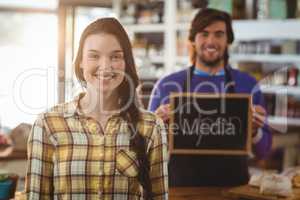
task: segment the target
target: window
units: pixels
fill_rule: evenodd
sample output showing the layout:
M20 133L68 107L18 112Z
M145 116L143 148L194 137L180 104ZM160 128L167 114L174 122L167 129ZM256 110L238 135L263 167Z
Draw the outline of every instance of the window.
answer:
M37 8L52 9L56 9L58 5L58 0L21 0L1 0L0 2L0 6L3 7L26 8Z
M44 111L48 108L54 105L57 101L57 47L58 42L57 35L57 18L56 13L34 13L26 12L0 11L0 46L1 64L0 71L1 75L0 84L0 126L12 128L23 122L32 123L38 114ZM9 0L11 6L15 2L21 2ZM9 2L2 0L0 7L5 2Z
M1 75L0 84L0 128L13 128L23 122L32 124L36 118L38 114L50 108L58 102L58 89L63 86L58 84L58 0L1 0L0 5L0 46L1 64L0 71ZM111 8L89 7L82 7L78 6L74 7L74 14L66 18L71 17L74 22L74 27L66 32L72 34L73 41L71 46L67 41L65 52L66 60L73 60L73 56L78 45L80 35L84 28L92 21L100 17L114 16ZM74 96L78 90L78 84L75 78L72 66L72 62L67 62L65 68L65 88L65 101L69 101ZM70 46L72 54L69 53Z

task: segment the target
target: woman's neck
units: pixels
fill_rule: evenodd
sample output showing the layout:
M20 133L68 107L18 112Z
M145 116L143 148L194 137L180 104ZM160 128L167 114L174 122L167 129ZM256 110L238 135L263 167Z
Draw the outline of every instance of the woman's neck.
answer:
M118 102L118 97L116 93L112 93L108 94L91 92L92 91L87 91L86 95L80 100L80 106L83 112L84 113L88 116L94 117L97 121L98 120L104 117L109 116L116 113L119 109Z

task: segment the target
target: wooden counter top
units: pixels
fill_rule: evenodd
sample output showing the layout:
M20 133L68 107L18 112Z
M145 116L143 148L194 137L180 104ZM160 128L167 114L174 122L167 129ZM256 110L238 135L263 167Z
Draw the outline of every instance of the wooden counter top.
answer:
M242 185L244 186L232 187L181 187L169 188L169 199L172 200L236 200L242 198L242 199L259 200L300 200L300 188L293 188L293 196L284 198L285 197L279 197L272 195L264 195L259 193L259 189L248 185Z
M169 199L172 200L230 200L224 196L226 190L228 190L228 188L220 187L176 187L174 188L169 188Z

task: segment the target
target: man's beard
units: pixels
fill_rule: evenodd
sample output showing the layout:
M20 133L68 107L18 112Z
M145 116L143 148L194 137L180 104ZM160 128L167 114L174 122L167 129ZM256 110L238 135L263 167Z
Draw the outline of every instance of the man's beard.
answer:
M221 62L224 61L225 61L225 57L228 57L225 55L229 55L227 53L227 48L224 53L225 54L223 54L216 58L212 60L208 59L206 59L204 55L200 54L200 56L198 53L197 58L200 63L202 63L207 66L213 68L218 67Z
M198 58L201 63L206 64L204 65L212 68L217 67L218 67L221 62L224 58L225 57L220 57L222 56L215 58L217 59L212 60L208 60L204 58L206 57L200 55Z

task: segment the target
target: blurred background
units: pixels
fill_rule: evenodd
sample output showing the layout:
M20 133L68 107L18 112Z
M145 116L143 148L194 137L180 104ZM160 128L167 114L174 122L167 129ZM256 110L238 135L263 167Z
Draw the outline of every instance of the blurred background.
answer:
M78 45L80 35L85 26L97 18L110 16L118 18L124 26L131 39L135 58L142 85L142 101L146 108L153 84L161 77L190 65L188 55L187 40L189 24L195 13L199 8L210 7L224 10L230 13L234 19L233 24L236 39L230 48L230 62L234 68L238 68L251 74L258 80L266 98L269 123L272 125L274 137L272 153L268 159L258 161L252 158L251 163L254 169L268 169L280 171L289 167L300 165L300 75L299 71L300 63L300 0L0 0L0 105L0 134L7 134L12 138L14 146L12 151L8 153L0 150L0 170L17 173L21 178L25 176L26 160L26 142L31 126L38 114L58 103L71 100L82 89L74 76L72 64ZM19 190L24 186L19 183Z

